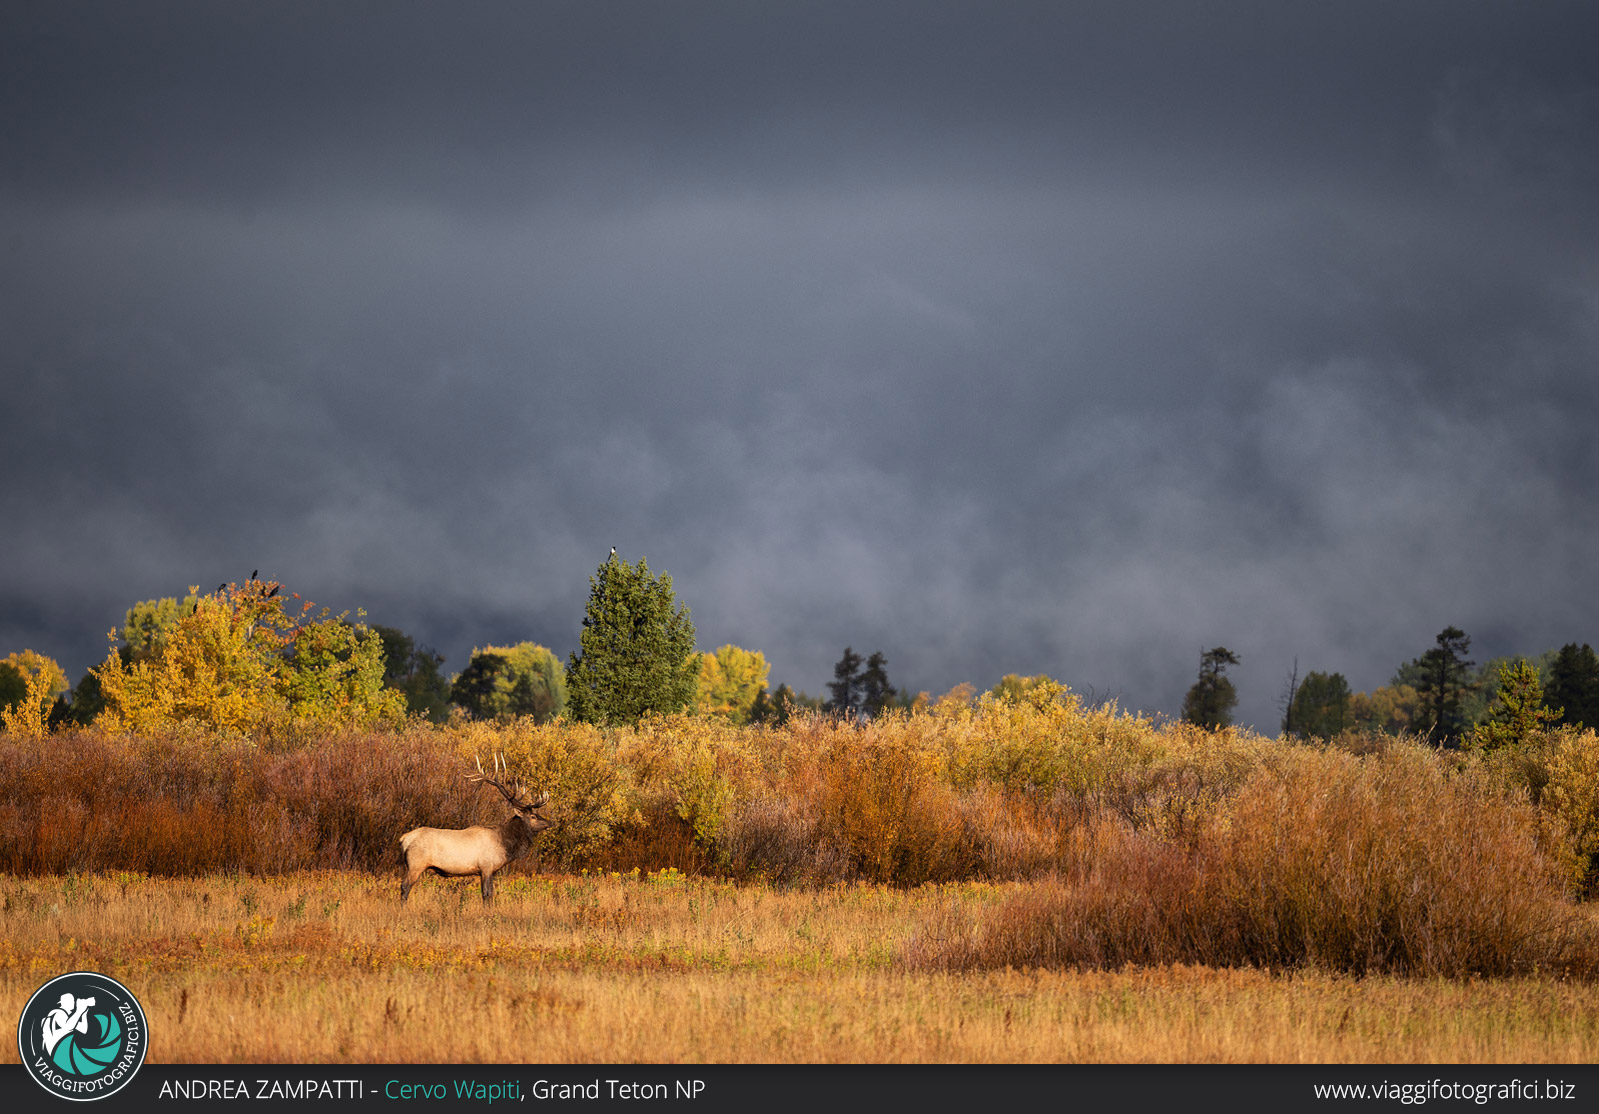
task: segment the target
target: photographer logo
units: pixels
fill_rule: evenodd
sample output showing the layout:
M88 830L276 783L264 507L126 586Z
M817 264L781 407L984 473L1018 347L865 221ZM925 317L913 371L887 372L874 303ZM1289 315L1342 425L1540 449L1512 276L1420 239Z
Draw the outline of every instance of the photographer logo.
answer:
M141 1006L127 988L108 976L91 972L73 972L52 979L37 990L24 1007L18 1028L18 1044L24 1068L42 1087L63 1098L82 1101L102 1098L125 1087L145 1060L148 1043L146 1020Z

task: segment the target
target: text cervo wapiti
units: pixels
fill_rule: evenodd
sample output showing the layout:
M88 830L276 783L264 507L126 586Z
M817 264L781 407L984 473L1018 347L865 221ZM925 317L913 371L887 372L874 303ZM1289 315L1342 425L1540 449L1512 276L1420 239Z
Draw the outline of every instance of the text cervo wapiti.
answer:
M536 833L552 826L552 822L535 812L549 803L545 794L535 800L519 780L509 785L483 771L479 759L477 775L467 775L467 780L485 783L497 788L514 810L498 828L475 826L462 829L415 828L400 836L400 843L406 857L407 871L401 890L402 902L406 900L412 887L428 870L451 878L479 874L484 902L493 900L493 875L509 862L521 856L531 847ZM499 775L505 768L503 760L496 756L495 771Z

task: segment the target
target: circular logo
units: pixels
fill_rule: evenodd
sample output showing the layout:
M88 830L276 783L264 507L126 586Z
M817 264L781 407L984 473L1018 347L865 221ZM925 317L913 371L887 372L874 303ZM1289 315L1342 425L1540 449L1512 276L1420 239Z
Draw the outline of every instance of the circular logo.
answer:
M18 1028L18 1044L24 1068L43 1088L63 1098L82 1101L103 1098L127 1085L144 1061L149 1043L144 1010L127 988L108 976L92 972L74 972L51 979L32 995L22 1012Z

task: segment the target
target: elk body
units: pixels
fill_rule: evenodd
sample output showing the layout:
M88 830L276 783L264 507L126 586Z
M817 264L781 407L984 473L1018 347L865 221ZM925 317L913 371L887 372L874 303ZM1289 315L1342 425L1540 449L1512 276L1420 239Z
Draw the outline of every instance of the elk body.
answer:
M483 772L479 761L477 775L468 776L467 780L486 783L499 790L514 811L498 828L475 826L463 829L414 828L400 836L400 843L407 860L407 872L401 888L402 902L406 901L412 887L428 871L451 877L480 875L483 901L493 900L493 875L509 862L523 855L532 845L536 833L552 826L552 822L536 813L547 804L547 797L541 795L536 801L518 780L510 785ZM501 773L501 763L496 760L496 773Z

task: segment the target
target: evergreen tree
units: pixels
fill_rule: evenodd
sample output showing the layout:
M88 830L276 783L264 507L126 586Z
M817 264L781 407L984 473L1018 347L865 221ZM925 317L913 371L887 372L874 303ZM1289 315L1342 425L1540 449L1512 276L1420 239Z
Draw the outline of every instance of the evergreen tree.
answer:
M773 697L763 688L757 694L748 714L748 723L752 725L760 725L769 723L775 719L776 709Z
M550 718L553 702L547 689L535 686L532 674L525 672L518 673L507 697L507 706L509 714L514 717L529 716L538 721L544 721Z
M650 712L668 713L686 710L695 702L701 660L694 650L695 633L688 608L677 605L669 574L653 575L642 558L635 567L612 555L590 579L591 591L580 636L580 652L571 653L566 672L568 709L575 720L607 725L630 724Z
M1487 750L1519 745L1529 737L1560 719L1561 710L1547 708L1536 668L1524 659L1519 659L1513 664L1500 664L1498 671L1498 690L1487 722L1478 726L1473 733L1473 743Z
M802 691L795 691L784 682L763 701L758 697L751 716L751 723L762 723L778 726L785 724L796 714L807 711L821 711L824 706L821 700Z
M1349 724L1350 687L1342 674L1311 671L1297 684L1287 719L1292 725L1291 733L1307 738L1332 738L1342 732Z
M385 665L384 683L389 687L398 689L409 672L415 649L415 640L396 628L374 623L371 629L378 634L382 644Z
M466 669L453 680L450 689L450 702L464 709L475 719L493 719L496 713L495 700L501 679L505 679L509 683L509 663L503 654L480 652L473 654Z
M1187 722L1212 730L1227 726L1232 722L1232 712L1238 702L1234 684L1224 675L1227 666L1239 664L1238 656L1224 647L1216 647L1202 654L1198 680L1187 692L1181 717Z
M861 710L862 680L860 673L862 658L847 646L840 660L835 664L834 679L828 686L832 698L824 706L826 711L845 716L854 716Z
M447 716L450 699L450 684L440 670L445 658L424 646L418 646L412 638L394 627L375 625L371 628L381 637L385 662L384 685L405 695L408 713L421 715L433 722L443 722Z
M435 723L442 723L447 719L449 703L449 683L442 673L441 667L446 659L426 646L418 646L413 654L410 669L397 687L405 695L408 713L420 715Z
M1590 645L1584 642L1580 648L1573 641L1560 648L1550 669L1549 703L1563 708L1562 723L1599 728L1599 657Z
M771 707L764 721L779 726L787 723L796 707L793 690L785 683L781 683L773 693L771 703Z
M1458 747L1465 727L1461 706L1468 682L1470 668L1474 663L1464 658L1471 640L1461 629L1449 626L1438 634L1435 647L1401 668L1394 680L1395 685L1409 685L1416 690L1419 700L1415 730L1429 734L1441 746Z
M889 683L886 673L886 658L880 651L871 654L866 663L866 669L861 678L861 708L867 716L876 718L893 702L898 690Z
M1296 656L1278 702L1283 714L1281 726L1281 733L1286 736L1295 736L1300 734L1295 718L1295 703L1301 682L1298 673L1298 661Z

